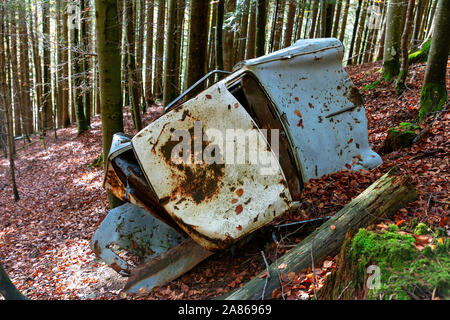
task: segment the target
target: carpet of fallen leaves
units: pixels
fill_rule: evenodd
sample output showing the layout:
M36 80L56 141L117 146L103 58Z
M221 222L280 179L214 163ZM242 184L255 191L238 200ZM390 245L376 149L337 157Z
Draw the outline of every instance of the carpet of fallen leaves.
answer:
M56 141L51 131L47 133L45 149L37 136L32 138L33 144L19 151L15 164L20 201L14 203L9 178L9 165L6 159L0 159L0 259L13 281L22 292L33 299L205 299L221 295L243 284L266 269L261 250L270 264L302 240L302 236L286 233L276 235L275 241L271 231L267 229L256 233L250 242L240 247L215 254L178 279L149 293L145 292L135 296L125 296L119 292L126 281L94 256L88 242L108 211L105 191L102 187L103 169L91 165L101 153L101 121L97 116L92 119L92 130L78 137L75 126L58 130ZM284 223L325 216L333 215L389 169L396 165L403 174L409 174L417 185L418 199L396 213L392 222L399 224L407 223L413 218L432 225L448 227L449 203L448 191L449 187L450 113L431 114L420 127L430 126L429 134L421 142L388 154L381 154L384 164L371 171L340 171L309 182L297 199L303 203L297 213L286 215L273 223ZM347 72L364 97L368 120L369 142L374 150L378 150L382 145L389 128L404 122L412 122L418 113L420 90L426 65L422 64L412 65L407 82L408 88L399 99L391 85L382 83L369 90L360 90L380 78L380 62L361 65L347 67ZM274 299L310 299L314 294L314 283L319 290L326 277L335 266L334 256L314 267L314 275L310 269L298 274L281 272L282 288L271 293ZM147 111L144 118L146 125L161 112L161 108L153 107ZM125 117L126 133L133 133L130 114L126 108ZM23 146L20 140L16 148Z

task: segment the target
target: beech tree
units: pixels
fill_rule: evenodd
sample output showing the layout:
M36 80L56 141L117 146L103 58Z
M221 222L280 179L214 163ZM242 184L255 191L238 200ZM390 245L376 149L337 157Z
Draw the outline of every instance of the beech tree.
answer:
M436 16L436 21L434 27L429 56L428 55L427 66L423 86L421 92L419 118L422 121L429 112L441 110L448 99L446 84L447 62L450 49L450 38L448 34L450 27L450 1L444 0L439 0Z

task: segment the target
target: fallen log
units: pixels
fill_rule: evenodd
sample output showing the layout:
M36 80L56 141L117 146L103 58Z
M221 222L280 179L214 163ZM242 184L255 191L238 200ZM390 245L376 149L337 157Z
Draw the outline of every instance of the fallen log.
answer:
M270 297L273 290L280 287L280 272L287 274L291 272L297 273L312 266L312 261L317 264L323 261L326 257L336 255L344 241L347 232L356 232L360 228L365 227L390 216L416 198L417 194L409 176L398 176L394 167L370 186L319 228L311 234L295 247L271 265L267 271L270 276L265 279L262 272L243 286L227 294L215 299L238 300L256 300Z

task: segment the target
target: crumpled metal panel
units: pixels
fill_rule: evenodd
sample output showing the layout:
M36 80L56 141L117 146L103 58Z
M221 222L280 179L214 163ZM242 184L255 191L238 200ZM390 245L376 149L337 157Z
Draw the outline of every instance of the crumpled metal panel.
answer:
M235 66L242 69L237 72L250 72L254 74L276 106L278 113L284 124L296 151L297 161L302 173L304 181L344 169L360 170L374 168L382 163L380 156L371 150L368 141L367 121L362 97L347 75L342 66L342 61L344 49L340 41L336 39L319 39L299 40L294 45L262 57L245 61Z
M139 162L161 203L177 224L198 243L208 250L226 249L237 240L268 223L288 209L291 199L283 173L275 155L250 116L238 101L226 88L226 80L217 83L180 107L163 115L138 133L132 140L133 149ZM253 149L269 160L274 170L271 175L261 174L262 164L253 164L247 160L242 164L229 164L229 159L223 164L185 164L175 164L171 158L171 152L178 142L171 141L172 133L176 130L194 131L195 121L201 121L204 133L208 133L208 129L220 130L225 138L228 129L255 130L263 143L256 144ZM227 157L225 147L216 145L219 153ZM250 159L249 151L246 147L246 159ZM203 148L209 145L211 142L203 142Z
M185 241L185 237L161 221L155 218L145 210L129 202L111 210L102 222L91 240L91 245L93 252L107 264L118 272L126 275L130 273L134 267L111 249L115 245L139 257L144 261L150 260L173 247L180 244Z

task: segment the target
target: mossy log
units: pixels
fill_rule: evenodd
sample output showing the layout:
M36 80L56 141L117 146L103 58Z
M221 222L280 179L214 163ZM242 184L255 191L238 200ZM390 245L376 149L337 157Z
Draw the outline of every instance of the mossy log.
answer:
M427 246L421 251L415 245L416 239L412 234L400 232L396 225L392 224L385 230L375 230L360 229L354 237L348 234L337 260L337 267L327 278L324 285L317 294L318 299L342 300L359 299L370 299L421 300L436 297L447 300L450 292L450 260L449 256L450 240L445 236L435 240L433 246ZM421 234L428 233L428 226L422 223L416 227ZM427 242L432 240L425 238Z
M416 136L415 132L411 130L398 130L394 128L390 128L387 136L382 146L377 152L384 154L412 145L413 141Z
M394 167L370 186L319 228L286 254L269 266L270 277L264 279L263 274L265 270L241 287L217 299L238 300L254 300L271 297L272 290L280 287L279 274L293 272L297 273L308 268L312 265L312 260L316 264L322 262L327 256L334 255L338 252L345 239L347 232L355 232L361 228L370 225L392 215L396 211L415 199L417 194L409 176L398 176ZM282 270L278 269L281 264L287 265Z

